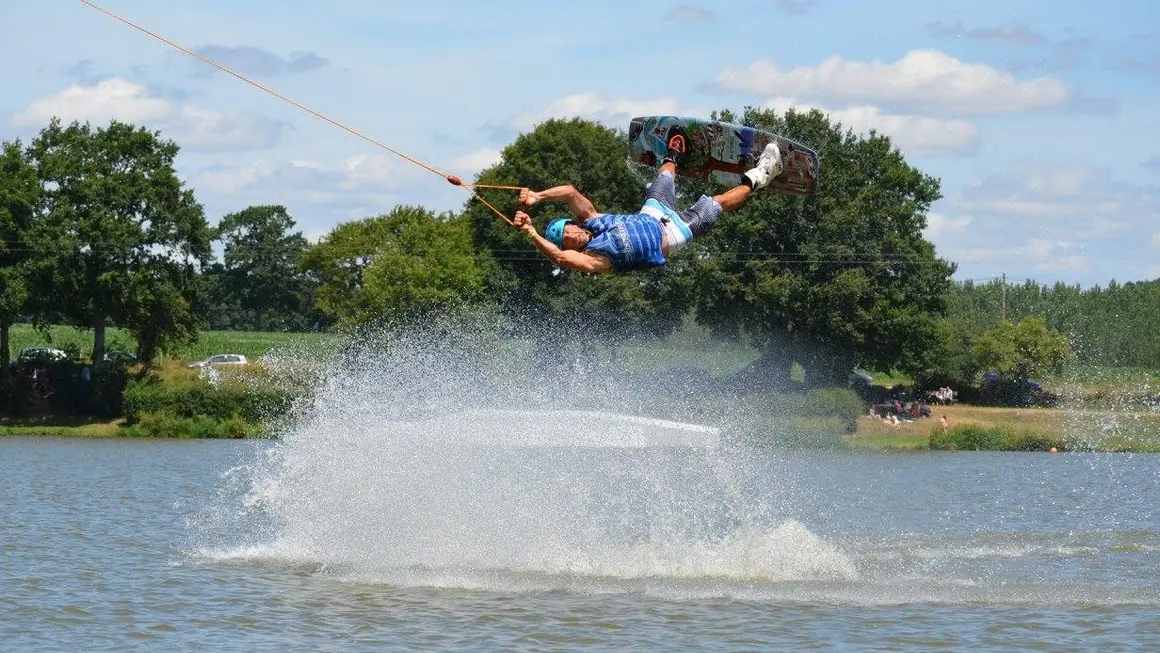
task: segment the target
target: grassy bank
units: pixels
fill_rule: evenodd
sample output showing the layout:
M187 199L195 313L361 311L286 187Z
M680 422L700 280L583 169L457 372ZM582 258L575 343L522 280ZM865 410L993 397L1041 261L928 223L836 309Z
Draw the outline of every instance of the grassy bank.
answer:
M19 419L0 418L0 436L44 436L90 438L106 438L123 436L120 419L103 421L77 420L54 418Z
M1026 409L947 406L939 409L932 418L892 426L865 416L858 419L856 432L842 438L854 449L881 451L918 451L931 449L932 435L941 435L937 416L946 414L951 429L960 429L970 441L1007 438L1025 445L1021 449L1042 450L1054 445L1061 450L1160 452L1160 413L1114 413L1106 411L1072 411L1064 409ZM156 435L159 430L178 430L171 437L235 437L257 434L253 432L239 433L245 425L235 424L233 432L216 433L211 425L192 419L179 423L170 418L147 417L144 424L149 431L126 426L123 420L96 421L47 418L21 420L8 418L0 419L0 436L49 436L91 438L136 437Z
M188 361L201 360L213 354L226 353L242 354L254 359L276 349L300 346L325 347L338 340L339 336L323 333L246 332L232 331L204 331L199 333L198 342L181 347L168 356L161 359L162 363L174 360ZM65 350L76 350L84 358L90 358L93 342L93 330L62 326L53 326L43 333L26 324L13 325L10 334L10 347L13 357L22 347L46 345ZM136 351L136 344L131 334L119 328L109 328L106 332L106 348Z
M983 441L982 445L1007 444L997 448L1044 449L1053 446L1060 450L1125 451L1160 452L1160 411L1121 411L1061 408L998 408L956 405L934 408L934 417L893 426L867 416L859 418L857 431L844 439L854 448L876 450L922 450L931 448L933 434L936 446L954 447L954 437L949 444L943 436L938 417L947 416L949 430L971 442Z

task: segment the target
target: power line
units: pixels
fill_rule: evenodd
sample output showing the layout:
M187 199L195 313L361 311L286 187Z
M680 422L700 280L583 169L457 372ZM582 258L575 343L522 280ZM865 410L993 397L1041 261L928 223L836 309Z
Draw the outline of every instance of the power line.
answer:
M693 255L693 260L703 260L756 263L804 264L854 264L858 265L881 264L929 265L944 266L946 262L936 259L897 256L885 257L839 257L813 258L810 254L766 252L702 252ZM0 247L0 255L6 252L49 254L71 253L80 255L115 251L120 252L122 248L102 248L85 245L85 252L78 248L58 247ZM478 252L500 260L543 260L543 256L524 250L502 249L485 249ZM386 248L368 251L360 247L353 246L349 249L327 248L327 253L335 258L354 257L372 258L397 251ZM228 248L228 252L239 254L269 253L292 254L294 250L278 247L260 247L245 246ZM684 257L671 256L669 260L690 260ZM297 252L300 254L319 245L313 245ZM141 245L129 249L152 247L157 245Z

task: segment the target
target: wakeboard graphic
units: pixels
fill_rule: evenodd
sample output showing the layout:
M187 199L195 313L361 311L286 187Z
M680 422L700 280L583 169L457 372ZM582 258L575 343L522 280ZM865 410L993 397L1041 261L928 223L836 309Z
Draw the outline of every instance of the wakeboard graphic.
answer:
M677 171L679 175L702 179L711 179L730 186L740 184L742 173L754 167L765 146L773 139L778 143L782 156L782 171L767 188L783 194L808 195L817 191L819 160L816 152L800 143L768 131L726 122L675 116L642 116L631 119L628 138L628 158L630 162L649 167L657 167L668 151L668 143L675 134L684 135L687 150Z

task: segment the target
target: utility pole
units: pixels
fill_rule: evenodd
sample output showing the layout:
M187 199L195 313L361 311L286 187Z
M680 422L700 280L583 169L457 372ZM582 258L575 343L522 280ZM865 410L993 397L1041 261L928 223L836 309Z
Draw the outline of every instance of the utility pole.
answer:
M1002 273L1001 308L1001 321L1006 321L1006 276L1005 272Z

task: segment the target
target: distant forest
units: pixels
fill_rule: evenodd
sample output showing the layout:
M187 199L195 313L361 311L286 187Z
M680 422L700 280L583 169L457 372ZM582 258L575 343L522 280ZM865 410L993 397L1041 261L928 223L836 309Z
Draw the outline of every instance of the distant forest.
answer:
M1108 366L1143 367L1160 368L1160 279L1151 281L1116 283L1083 289L1077 285L1043 285L1030 281L1018 285L996 281L980 284L965 282L954 284L948 294L947 320L960 321L978 330L993 328L1002 318L1014 322L1028 316L1039 316L1045 319L1047 326L1067 336L1079 363Z
M1014 323L1027 316L1043 317L1048 327L1066 335L1076 355L1076 362L1090 365L1160 368L1160 280L1123 283L1113 281L1106 286L1082 287L1060 283L1049 285L1032 281L1016 284L994 281L982 284L967 281L953 284L948 292L946 320L962 323L974 332L994 328L1002 318ZM230 290L245 284L211 283L217 289L215 305L206 314L219 318L206 326L212 329L257 330L275 325L290 328L314 325L321 329L328 327L328 321L314 310L306 310L297 315L285 302L268 312L238 310L242 298L231 296ZM225 271L212 268L209 276L219 280ZM266 318L260 325L254 316L266 312ZM309 300L296 304L305 310L312 305Z

